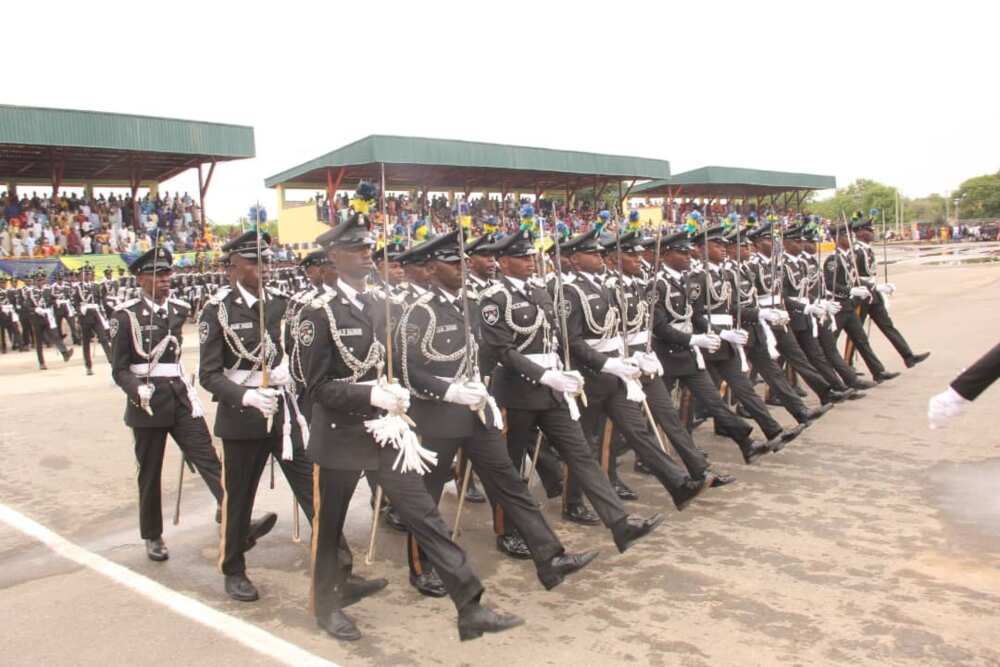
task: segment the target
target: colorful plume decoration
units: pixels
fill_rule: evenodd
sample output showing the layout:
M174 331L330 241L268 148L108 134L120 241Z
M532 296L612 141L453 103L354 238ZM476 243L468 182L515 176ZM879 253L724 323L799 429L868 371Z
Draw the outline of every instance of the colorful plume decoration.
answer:
M520 230L527 230L531 233L533 238L538 236L539 232L538 224L535 218L535 212L534 207L529 204L525 204L520 211Z
M367 216L377 197L377 190L374 185L365 181L361 181L358 186L356 191L350 202L350 206L356 213Z
M561 242L563 242L568 239L569 239L571 235L571 231L569 227L565 222L561 221L557 221L556 226L556 233Z
M703 220L701 213L697 209L690 212L685 221L685 231L687 231L688 235L692 235L696 234L700 231Z
M496 216L490 216L486 218L483 224L483 230L484 234L492 234L496 232L498 228Z
M731 212L728 216L724 217L721 222L722 227L727 233L735 229L739 222L739 214L735 212Z
M471 216L469 205L466 201L463 200L459 202L457 216L458 221L463 229L471 229L472 225L472 214Z
M414 224L412 231L412 238L418 241L422 241L427 238L429 231L428 224L424 218L419 218Z
M625 228L625 233L637 232L641 230L641 224L639 212L635 210L629 212L628 222Z
M595 223L595 228L597 229L598 235L600 235L610 219L610 212L606 210L602 210L598 213L598 217Z

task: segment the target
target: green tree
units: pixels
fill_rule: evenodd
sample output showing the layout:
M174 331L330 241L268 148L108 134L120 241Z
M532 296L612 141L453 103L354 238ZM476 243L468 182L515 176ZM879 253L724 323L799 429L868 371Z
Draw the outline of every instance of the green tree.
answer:
M963 182L958 190L953 197L960 200L959 215L964 219L1000 217L1000 172L995 174L973 177Z
M946 223L946 204L944 196L935 193L922 198L906 199L904 205L904 217L906 223L917 222L929 223L939 225Z
M842 214L849 218L855 211L861 211L867 216L872 209L879 209L880 213L876 218L879 223L883 212L887 221L891 222L895 220L897 189L869 179L858 179L846 187L837 190L834 196L829 199L810 203L808 207L809 211L834 220L840 219Z

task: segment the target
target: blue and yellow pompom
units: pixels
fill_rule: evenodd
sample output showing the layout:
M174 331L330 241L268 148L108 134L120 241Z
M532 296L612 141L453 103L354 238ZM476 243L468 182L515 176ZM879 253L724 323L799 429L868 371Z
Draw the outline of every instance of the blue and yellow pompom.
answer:
M483 224L483 230L484 234L492 234L496 232L498 228L496 216L490 216L486 218Z
M377 194L377 190L374 185L365 181L361 181L358 186L354 195L350 201L350 206L357 214L367 215L374 204Z
M535 218L535 211L533 205L527 204L520 209L520 229L529 231L533 238L537 236L539 231L537 221Z
M639 212L636 210L632 210L629 214L628 222L625 228L626 233L638 232L641 228L641 224Z
M429 227L426 220L423 218L419 218L414 224L412 230L412 235L415 240L422 241L427 238L429 231Z
M694 235L700 231L703 220L701 213L696 210L692 210L685 219L685 231L690 235Z

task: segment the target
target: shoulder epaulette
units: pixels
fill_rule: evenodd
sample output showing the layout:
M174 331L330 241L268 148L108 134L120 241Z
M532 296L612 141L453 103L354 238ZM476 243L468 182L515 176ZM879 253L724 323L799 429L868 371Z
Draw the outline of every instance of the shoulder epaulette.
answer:
M224 287L220 287L212 296L208 301L208 303L218 305L226 298L231 291L231 289L228 285Z
M479 297L480 300L490 298L499 293L507 293L507 291L503 284L499 282L495 282L480 292Z
M139 303L140 299L136 298L125 301L122 303L115 307L115 311L119 311L127 309Z
M188 302L182 299L175 297L168 297L168 301L177 305L182 306L190 310L192 306Z
M311 308L321 308L327 304L336 297L336 292L332 292L328 291L312 299L309 304Z

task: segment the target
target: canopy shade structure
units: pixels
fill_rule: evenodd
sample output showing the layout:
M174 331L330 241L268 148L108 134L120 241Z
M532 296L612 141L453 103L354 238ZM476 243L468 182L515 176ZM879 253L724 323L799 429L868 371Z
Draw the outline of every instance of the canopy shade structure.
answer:
M372 135L266 179L266 187L336 190L342 183L354 185L362 179L379 182L381 164L385 164L386 186L388 190L430 190L467 192L524 190L538 193L552 189L576 190L581 188L605 186L611 182L670 178L669 161L644 158L464 141L380 135Z
M76 183L129 186L138 181L162 182L201 164L255 157L253 128L245 126L99 112L0 105L0 180L50 183L57 185Z
M634 197L678 197L716 199L723 198L758 198L835 188L837 179L833 176L713 166L707 166L635 186L629 194Z

